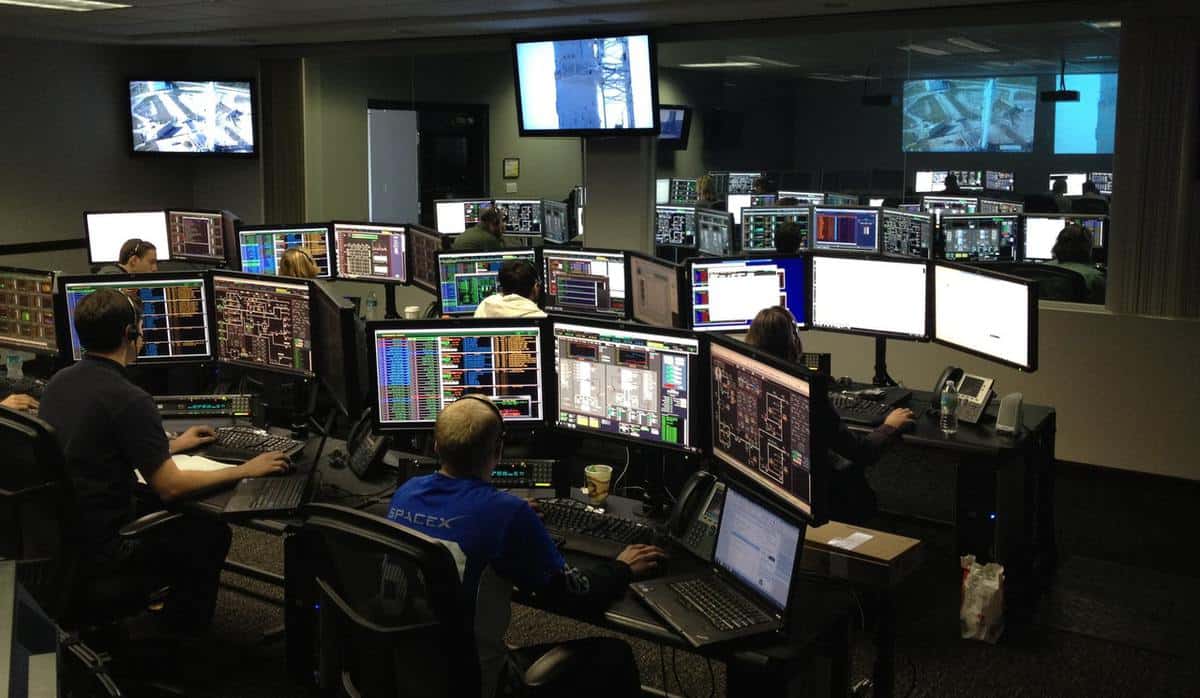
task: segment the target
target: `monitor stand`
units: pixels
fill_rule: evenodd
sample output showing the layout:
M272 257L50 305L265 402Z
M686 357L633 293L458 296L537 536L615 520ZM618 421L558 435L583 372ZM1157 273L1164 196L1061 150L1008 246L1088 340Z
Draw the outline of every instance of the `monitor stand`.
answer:
M881 387L890 387L898 385L888 373L886 356L887 352L887 340L883 337L875 337L875 355L874 376L872 381L873 385Z

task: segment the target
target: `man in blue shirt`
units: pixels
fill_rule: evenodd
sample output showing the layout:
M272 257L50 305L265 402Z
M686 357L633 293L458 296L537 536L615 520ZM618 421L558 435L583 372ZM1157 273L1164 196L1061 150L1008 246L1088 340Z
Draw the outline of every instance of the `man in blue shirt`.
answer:
M435 425L435 448L442 466L437 473L407 481L393 496L387 518L444 542L459 563L462 580L462 601L469 617L474 619L485 698L493 695L505 662L503 638L509 619L511 586L536 594L545 604L577 613L601 615L610 603L623 595L631 578L651 572L666 554L656 546L630 545L616 558L584 571L568 566L530 503L491 486L487 480L503 451L504 429L500 411L486 397L471 395L444 408ZM640 683L631 651L624 642L606 638L592 638L563 644L579 644L577 655L584 663L567 683L576 696L640 696ZM511 659L521 671L554 646L520 649Z

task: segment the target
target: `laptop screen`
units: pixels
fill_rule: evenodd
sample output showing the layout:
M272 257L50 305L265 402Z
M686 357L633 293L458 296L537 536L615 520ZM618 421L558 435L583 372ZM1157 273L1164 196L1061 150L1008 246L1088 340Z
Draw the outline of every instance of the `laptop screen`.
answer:
M756 591L781 611L786 607L801 533L799 527L783 519L730 487L727 490L720 523L714 559L719 566Z

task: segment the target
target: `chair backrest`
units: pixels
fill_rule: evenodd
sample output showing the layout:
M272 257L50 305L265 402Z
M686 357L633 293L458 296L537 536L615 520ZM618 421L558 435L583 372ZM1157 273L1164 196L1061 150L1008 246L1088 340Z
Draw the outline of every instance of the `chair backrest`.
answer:
M444 696L479 695L480 686L478 658L470 624L461 607L459 566L449 549L438 541L377 516L335 505L309 504L303 511L304 523L293 541L320 591L319 632L320 682L327 689L343 686L345 695L378 696Z
M1032 194L1025 196L1023 210L1026 213L1058 213L1060 211L1056 198L1051 194Z
M20 564L20 575L25 586L51 616L57 618L66 610L71 596L71 586L78 561L79 550L71 541L70 532L76 528L76 511L73 488L65 472L63 455L53 428L45 422L29 414L0 407L0 453L4 454L0 474L0 556L17 560Z
M1075 302L1088 302L1087 283L1083 276L1074 270L1050 264L1024 263L1010 263L996 269L1015 276L1037 281L1038 287L1038 297L1042 300L1053 300Z
M1071 212L1076 213L1105 214L1109 213L1109 206L1107 202L1101 199L1086 197L1080 197L1071 200Z

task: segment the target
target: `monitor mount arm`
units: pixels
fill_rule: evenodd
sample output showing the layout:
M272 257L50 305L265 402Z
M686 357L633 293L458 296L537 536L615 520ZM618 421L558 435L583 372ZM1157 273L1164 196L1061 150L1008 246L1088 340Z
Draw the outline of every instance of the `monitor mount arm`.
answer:
M874 376L872 381L873 385L883 387L890 387L898 385L888 373L886 356L887 352L887 340L883 337L875 337L875 353Z

